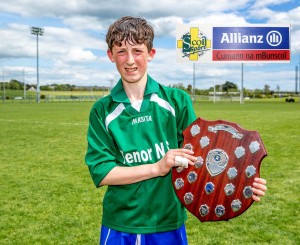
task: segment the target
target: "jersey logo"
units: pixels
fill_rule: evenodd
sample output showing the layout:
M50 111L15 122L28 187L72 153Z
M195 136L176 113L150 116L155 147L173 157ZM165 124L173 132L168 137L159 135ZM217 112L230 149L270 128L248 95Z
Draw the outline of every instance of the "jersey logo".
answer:
M152 117L151 115L149 116L145 116L134 118L132 121L132 125L137 124L143 123L146 122L152 121Z

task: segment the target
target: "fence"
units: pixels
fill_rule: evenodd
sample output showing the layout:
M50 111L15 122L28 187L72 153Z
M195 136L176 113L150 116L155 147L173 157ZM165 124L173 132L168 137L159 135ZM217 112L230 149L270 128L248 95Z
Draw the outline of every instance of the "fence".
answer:
M55 96L51 95L53 96L47 96L44 98L40 98L40 103L44 103L65 102L94 102L105 96L87 96L89 95L81 96L72 96L65 95ZM238 102L240 101L240 97L234 96L204 96L196 95L194 99L192 98L193 101L211 101L212 103L217 102ZM34 96L27 96L25 100L22 96L7 99L3 99L3 95L2 98L0 95L0 102L5 103L36 103L36 97Z
M64 95L56 96L51 95L47 96L44 96L46 97L40 99L40 103L45 103L64 102L93 102L103 97L104 96L87 96L89 95L81 96L72 96ZM36 97L34 96L28 96L25 98L24 98L20 96L12 98L5 98L2 96L0 96L0 101L3 103L36 103Z

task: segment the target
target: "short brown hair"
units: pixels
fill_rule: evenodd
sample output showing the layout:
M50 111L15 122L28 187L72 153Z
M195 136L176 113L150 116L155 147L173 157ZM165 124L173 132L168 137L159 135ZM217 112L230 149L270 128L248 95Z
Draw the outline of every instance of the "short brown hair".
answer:
M147 22L144 18L128 16L126 16L117 20L110 26L106 35L106 41L110 50L112 51L113 45L121 46L121 41L125 41L131 44L142 44L144 43L147 47L149 52L153 46L154 32L153 28Z

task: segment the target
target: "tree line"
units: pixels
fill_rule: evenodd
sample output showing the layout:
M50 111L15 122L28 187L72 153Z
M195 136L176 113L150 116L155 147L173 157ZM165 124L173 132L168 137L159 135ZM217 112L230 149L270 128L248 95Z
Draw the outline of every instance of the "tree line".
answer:
M56 83L49 85L44 85L40 86L40 90L43 91L79 91L77 90L86 91L84 90L89 91L92 89L96 91L100 91L104 89L108 89L106 87L92 86L79 86L68 84L54 84ZM19 81L15 79L11 79L9 82L5 82L5 89L18 90L24 90L24 83ZM27 90L31 88L37 89L35 84L25 84L25 89ZM2 83L2 90L3 88L3 81Z
M224 83L220 84L216 84L215 87L211 87L208 89L198 89L196 88L194 92L191 84L186 87L181 83L170 85L169 86L177 87L184 90L190 94L195 93L195 95L208 95L212 92L216 91L217 92L222 92L222 94L226 95L226 93L235 92L239 92L238 85L234 83L229 81L225 81ZM39 86L41 91L91 91L91 90L95 91L99 91L108 90L110 87L96 86L79 86L68 84L57 84L53 83L55 84ZM243 92L244 96L250 97L274 97L279 96L280 89L278 85L277 86L276 91L270 89L270 86L266 84L263 89L258 89L252 90L244 88ZM5 89L16 90L24 90L24 83L19 81L15 79L11 79L10 81L1 84L1 88L3 89L3 84L5 84ZM35 84L25 84L25 89L27 90L31 88L37 89Z

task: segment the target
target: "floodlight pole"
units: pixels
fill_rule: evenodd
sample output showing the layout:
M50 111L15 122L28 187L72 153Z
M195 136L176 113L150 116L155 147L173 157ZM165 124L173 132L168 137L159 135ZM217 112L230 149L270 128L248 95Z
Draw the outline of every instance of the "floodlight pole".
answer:
M3 72L3 101L5 104L6 95L5 86L5 82L4 69Z
M299 56L299 60L298 75L297 74L298 79L297 79L299 82L299 91L298 96L299 94L298 98L299 97L298 103L300 104L300 54ZM296 95L297 97L297 94Z
M25 72L23 68L23 77L24 91L24 99L26 99L26 89L25 76Z
M295 69L295 96L297 96L298 90L298 67L296 64Z
M300 54L299 56L299 65L298 74L299 88L299 99L298 103L300 104Z
M36 97L36 102L39 103L40 101L40 95L39 78L39 55L38 40L38 36L42 36L44 33L44 29L39 27L32 27L31 30L31 34L36 35L37 39L36 38L37 42L37 80Z
M195 63L193 63L193 89L192 94L193 92L193 104L195 101Z
M299 65L298 74L297 78L298 76L299 86L299 99L298 103L300 104L300 54L299 56Z
M240 98L240 104L243 104L244 102L243 90L243 86L244 74L243 75L244 71L244 65L242 62L241 67L241 83Z

